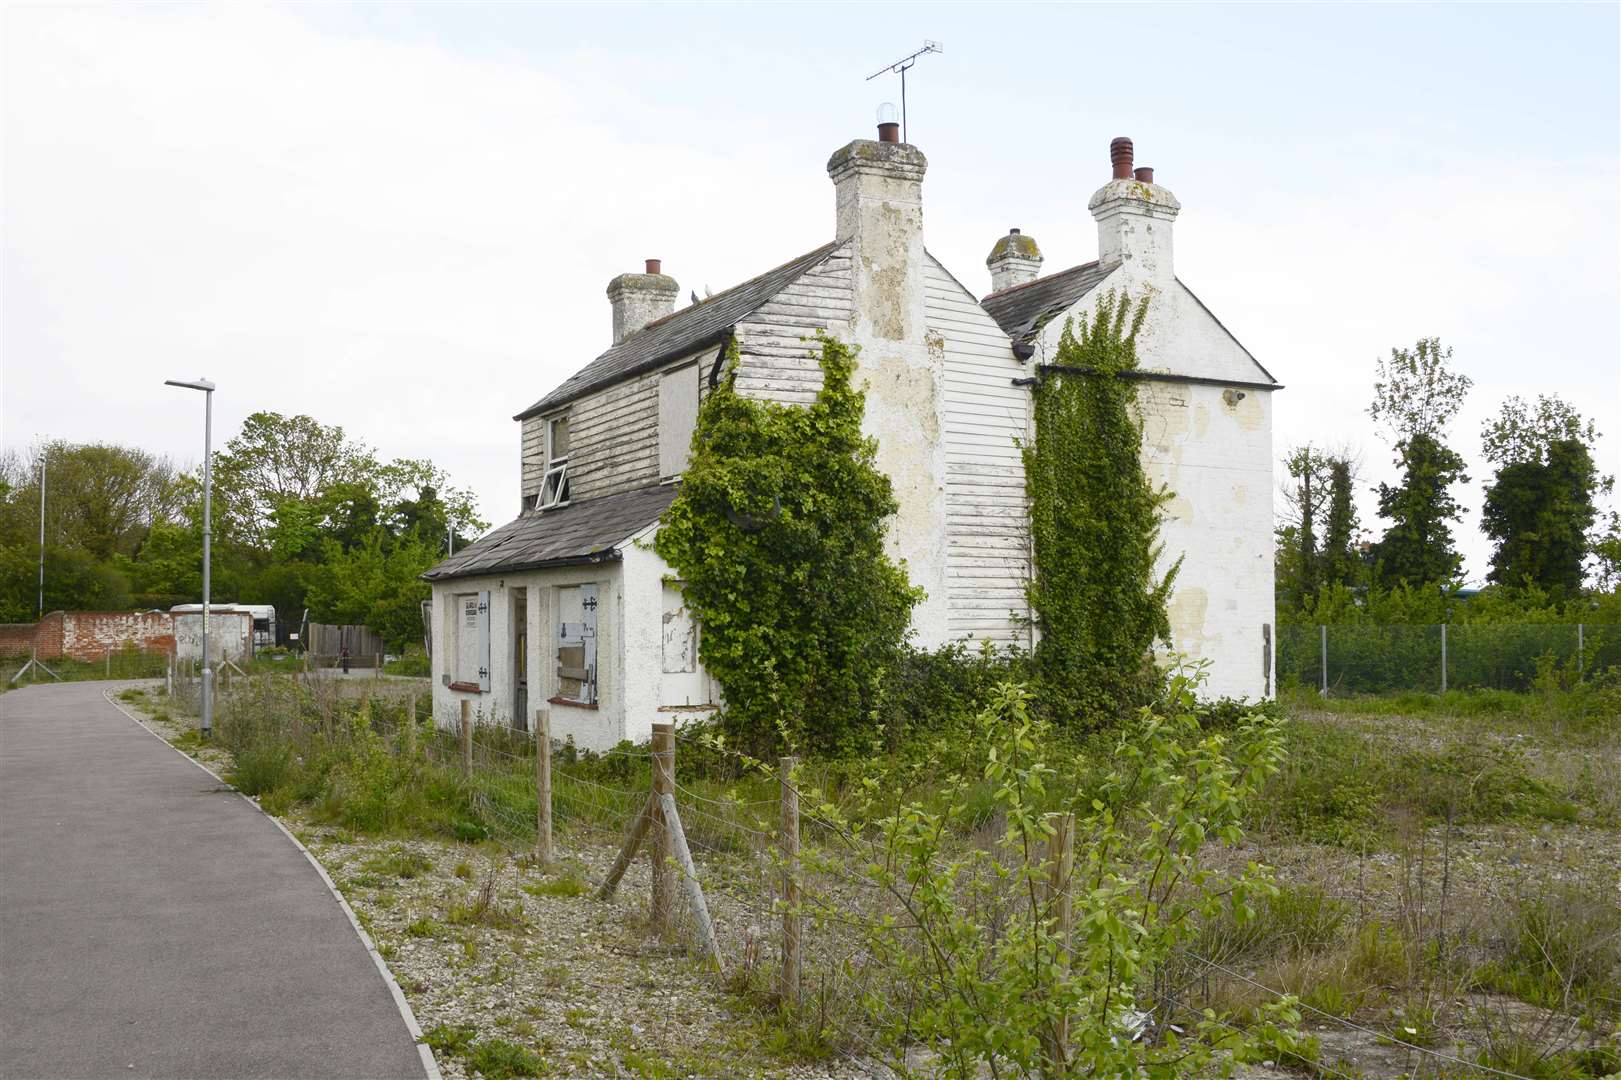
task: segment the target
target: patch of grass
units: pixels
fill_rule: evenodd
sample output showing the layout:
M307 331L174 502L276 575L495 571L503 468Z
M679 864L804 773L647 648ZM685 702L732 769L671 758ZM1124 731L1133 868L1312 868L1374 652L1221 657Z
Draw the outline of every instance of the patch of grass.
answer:
M521 930L528 925L520 905L504 906L497 901L498 867L492 863L490 870L476 892L468 900L453 903L447 914L447 921L452 925L480 925L507 931Z
M1545 1008L1557 1009L1598 997L1621 998L1621 907L1598 886L1554 886L1543 894L1515 904L1500 931L1503 950L1474 973L1482 986Z
M536 897L571 898L583 895L590 891L590 886L575 867L570 866L562 873L537 882L525 884L523 888L526 893Z
M433 864L430 859L419 853L395 846L385 854L371 857L362 864L365 870L399 879L414 879L432 870Z
M452 1025L440 1024L424 1032L423 1041L431 1048L448 1054L459 1055L471 1045L477 1034L476 1028L470 1025Z
M405 932L409 937L426 938L435 936L440 930L439 924L433 919L426 917L422 917L407 925Z
M1195 946L1196 953L1218 963L1277 956L1293 957L1323 951L1337 940L1349 910L1345 903L1327 894L1320 885L1285 885L1257 905L1254 917L1242 921L1229 906L1221 916L1204 923Z
M465 880L471 879L473 875L473 868L471 863L466 860L461 860L455 866L453 872L456 877Z
M235 754L226 779L245 794L261 796L282 786L286 781L294 763L294 755L290 745L279 742L265 742L247 748Z
M497 1038L478 1040L463 1057L467 1064L476 1074L491 1080L509 1080L514 1077L540 1077L547 1071L546 1062L538 1055L521 1045Z

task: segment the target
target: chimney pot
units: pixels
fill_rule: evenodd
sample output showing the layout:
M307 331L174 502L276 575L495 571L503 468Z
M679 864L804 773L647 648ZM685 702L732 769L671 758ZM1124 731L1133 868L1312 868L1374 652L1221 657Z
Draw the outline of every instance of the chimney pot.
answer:
M892 143L900 143L900 125L896 122L884 122L877 126L879 142Z
M1114 179L1132 179L1133 161L1134 152L1132 140L1126 137L1117 137L1110 142L1110 154Z
M1154 171L1152 167L1137 167L1134 171L1134 179L1138 182L1146 184L1154 184Z
M645 259L646 274L651 275L657 275L661 274L661 259Z
M1010 228L1009 235L1020 235L1020 228Z

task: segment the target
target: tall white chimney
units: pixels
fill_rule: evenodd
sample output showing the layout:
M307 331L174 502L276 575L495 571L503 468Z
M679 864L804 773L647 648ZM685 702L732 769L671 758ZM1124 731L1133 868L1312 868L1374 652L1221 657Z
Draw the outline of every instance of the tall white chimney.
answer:
M929 257L924 248L922 186L928 160L915 146L899 142L899 129L891 110L880 110L878 140L855 140L833 154L826 169L836 189L836 239L848 248L851 268L852 312L846 340L860 348L855 381L867 391L862 431L877 442L876 464L889 477L899 509L886 529L886 549L893 558L905 560L910 581L926 590L926 599L914 609L913 624L919 646L933 648L950 640L946 538L945 451L944 339L927 328L925 300Z
M1088 206L1099 227L1099 263L1121 263L1135 276L1163 289L1174 280L1172 227L1181 205L1169 190L1154 183L1153 168L1134 168L1132 140L1118 137L1111 142L1110 150L1113 178L1093 195Z
M644 274L627 273L616 276L608 285L607 294L612 306L613 344L618 344L651 322L673 313L679 287L675 279L661 273L661 259L647 259Z

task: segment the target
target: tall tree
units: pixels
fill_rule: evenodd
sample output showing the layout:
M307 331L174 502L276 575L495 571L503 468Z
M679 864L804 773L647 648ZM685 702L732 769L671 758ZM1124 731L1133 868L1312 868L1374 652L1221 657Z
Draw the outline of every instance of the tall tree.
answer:
M1321 584L1353 586L1357 581L1362 561L1353 547L1359 530L1353 490L1354 470L1349 455L1329 459L1328 497L1322 544Z
M1388 583L1405 582L1412 587L1455 580L1461 564L1450 526L1461 517L1461 508L1449 489L1456 483L1467 482L1463 459L1441 440L1447 425L1456 414L1473 383L1469 377L1451 370L1452 351L1433 337L1420 339L1412 349L1392 348L1389 360L1378 360L1374 399L1367 412L1374 420L1384 424L1394 443L1402 480L1396 485L1379 485L1379 513L1391 523L1375 549L1380 576Z
M1398 464L1403 474L1399 485L1379 484L1378 495L1379 514L1392 522L1374 549L1379 576L1389 586L1402 581L1411 586L1454 582L1461 568L1461 557L1456 550L1451 525L1460 519L1461 508L1449 489L1455 484L1468 481L1462 456L1428 435L1416 435L1398 444Z
M1292 483L1285 487L1284 498L1290 512L1282 535L1293 550L1282 562L1287 577L1279 579L1280 592L1285 595L1290 606L1295 607L1317 591L1321 572L1318 536L1328 474L1328 459L1323 452L1309 443L1289 451L1283 462Z
M1532 585L1554 595L1572 596L1581 589L1585 560L1595 538L1588 535L1598 516L1594 498L1613 487L1613 478L1599 476L1591 451L1598 436L1595 424L1557 396L1539 395L1534 407L1518 396L1507 398L1498 414L1482 426L1484 455L1498 467L1492 484L1487 487L1481 528L1494 541L1490 581L1509 586Z
M278 507L289 501L314 501L338 483L367 481L376 468L375 457L365 445L349 439L340 426L323 424L306 415L287 417L270 411L251 414L215 460L215 490L224 534L263 547Z

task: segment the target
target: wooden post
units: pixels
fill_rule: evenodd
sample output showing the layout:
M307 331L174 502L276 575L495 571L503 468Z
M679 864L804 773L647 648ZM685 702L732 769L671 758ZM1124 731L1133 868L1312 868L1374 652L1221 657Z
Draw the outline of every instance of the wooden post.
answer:
M460 701L460 728L462 767L464 777L471 777L472 768L473 729L470 711L470 702L465 698Z
M723 973L724 965L693 860L685 838L673 794L666 793L660 797L661 811L666 828L672 839L672 848L675 860L683 872L683 884L693 911L700 944L714 969Z
M407 758L414 758L416 750L417 722L416 714L417 710L417 695L414 691L408 694L404 720L404 747Z
M781 796L779 846L784 866L782 887L784 905L782 918L781 967L779 975L779 996L784 1004L797 1004L800 996L800 970L801 948L799 858L799 816L798 793L793 781L793 772L799 761L795 756L780 758L779 767Z
M635 855L652 822L654 798L650 795L629 825L624 844L594 898L604 900L612 896L619 882Z
M374 657L375 664L374 669L374 679L381 679L383 671L383 659L382 654L375 654Z
M1074 820L1072 813L1051 813L1046 816L1054 830L1048 841L1049 880L1046 891L1048 909L1046 916L1055 920L1054 935L1058 942L1057 968L1066 974L1069 968L1073 927L1073 896L1072 892ZM1061 1014L1056 1018L1050 1031L1046 1033L1047 1053L1056 1074L1064 1071L1068 1058L1069 1017Z
M653 932L661 936L669 931L672 918L672 893L671 868L673 849L670 831L664 817L661 799L663 795L674 795L674 724L653 724L651 750L653 841L650 846L651 872L651 921Z
M104 651L105 669L105 677L110 679L110 665L111 649L109 648Z
M543 707L535 710L534 734L536 758L537 826L536 857L543 864L549 864L553 859L551 764L551 743L549 725L549 710Z

